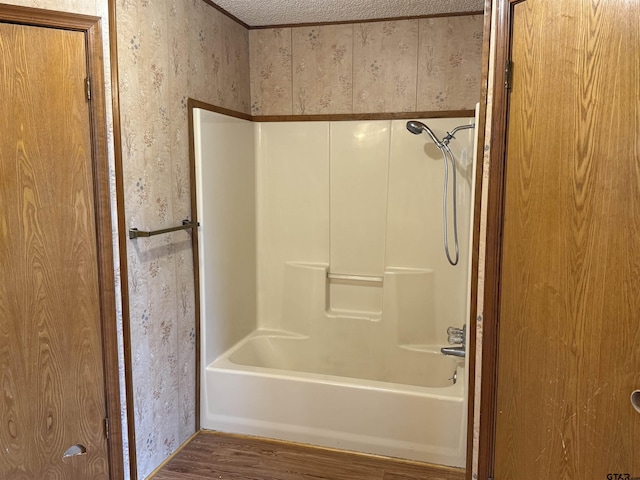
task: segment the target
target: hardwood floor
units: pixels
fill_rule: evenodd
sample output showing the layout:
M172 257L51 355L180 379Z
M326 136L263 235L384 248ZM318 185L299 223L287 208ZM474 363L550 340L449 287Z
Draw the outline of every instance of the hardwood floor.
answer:
M200 432L160 470L150 478L154 480L216 479L233 480L379 480L465 480L465 470L340 451L279 441L210 432Z

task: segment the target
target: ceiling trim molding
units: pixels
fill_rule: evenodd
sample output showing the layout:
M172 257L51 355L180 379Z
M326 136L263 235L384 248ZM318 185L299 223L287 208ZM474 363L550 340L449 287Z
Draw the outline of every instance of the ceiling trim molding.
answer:
M432 18L465 16L484 15L484 11L470 11L466 12L458 12L431 14L425 15L379 18L356 20L333 21L323 22L296 23L292 24L282 24L258 26L249 26L248 29L252 30L286 28L307 27L333 25L358 24L394 21L411 20L416 20Z
M209 5L217 10L229 18L247 29L251 29L252 27L247 24L229 12L223 8L219 6L211 0L201 0L205 3Z
M441 13L411 16L390 17L333 21L292 23L278 24L256 25L255 26L249 25L222 7L217 4L212 0L201 0L205 3L214 8L227 17L248 30L272 29L334 25L357 24L382 22L408 20L416 20L431 18L448 17L467 16L482 15L485 13L481 10L473 11L465 11Z

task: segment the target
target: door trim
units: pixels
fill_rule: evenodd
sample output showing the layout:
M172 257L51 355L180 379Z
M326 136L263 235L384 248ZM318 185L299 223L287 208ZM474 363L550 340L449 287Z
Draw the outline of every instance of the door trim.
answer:
M130 306L128 282L127 239L126 235L127 227L124 207L125 203L122 136L119 89L119 72L116 0L108 0L109 43L110 55L111 88L112 106L113 136L115 167L116 201L117 206L120 278L120 287L122 306L122 318L124 361L125 389L127 412L127 426L130 480L138 480L136 442L133 387Z
M117 335L117 323L110 198L107 146L107 137L102 46L101 18L97 17L2 4L0 8L0 22L77 31L85 34L87 57L87 69L93 85L89 106L93 181L93 193L95 204L96 241L97 246L99 294L105 387L106 414L109 420L109 435L107 441L110 479L120 479L124 477L122 429L120 409L120 398Z
M477 320L478 312L478 285L481 220L481 211L484 147L486 143L486 126L488 99L490 51L489 41L491 33L492 7L492 0L485 0L483 18L483 42L481 62L481 72L480 93L477 132L477 148L476 153L477 163L474 180L475 186L475 197L473 201L472 247L471 252L471 282L469 295L470 307L468 322L470 326L467 339L468 373L468 382L466 458L466 480L473 480L473 465L476 381Z
M498 376L499 318L504 202L506 154L508 115L508 91L505 87L507 62L510 58L510 48L513 5L527 0L494 0L493 7L496 11L494 58L491 66L493 81L491 112L492 124L490 142L486 238L486 254L484 280L483 339L482 345L481 380L478 455L478 480L486 480L493 477L495 458L495 436Z

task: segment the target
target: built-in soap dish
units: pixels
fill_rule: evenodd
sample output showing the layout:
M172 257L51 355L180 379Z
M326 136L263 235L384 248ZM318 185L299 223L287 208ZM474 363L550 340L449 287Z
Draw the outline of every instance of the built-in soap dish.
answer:
M347 283L379 284L380 287L383 283L383 276L352 275L351 274L327 273L327 279L335 281L341 281Z
M332 273L327 272L327 315L347 318L375 320L380 318L382 309L384 277L355 274Z

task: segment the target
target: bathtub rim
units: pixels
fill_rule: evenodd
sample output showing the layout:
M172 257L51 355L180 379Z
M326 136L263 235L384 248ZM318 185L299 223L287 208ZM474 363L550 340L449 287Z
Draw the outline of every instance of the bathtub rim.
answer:
M467 379L466 370L466 362L462 359L456 363L457 379L456 384L440 387L433 387L421 386L334 375L238 364L230 360L231 355L254 339L266 336L277 338L287 338L304 339L309 337L297 333L280 330L258 329L248 335L202 369L202 381L206 382L207 372L214 370L225 372L233 372L240 375L258 375L276 379L294 378L298 381L312 383L322 383L326 384L379 391L393 391L405 393L409 395L428 396L450 401L454 399L465 403L465 387ZM432 348L422 350L433 353L438 346L428 346ZM415 349L414 345L409 345L401 348Z

